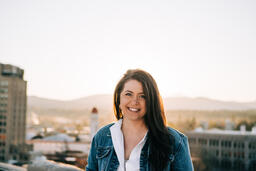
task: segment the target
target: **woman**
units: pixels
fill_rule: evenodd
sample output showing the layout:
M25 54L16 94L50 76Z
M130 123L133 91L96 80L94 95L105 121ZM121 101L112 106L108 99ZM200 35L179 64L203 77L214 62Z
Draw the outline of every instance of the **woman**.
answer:
M193 166L191 160L186 136L173 129L166 126L166 121L162 102L156 82L150 74L142 70L136 69L134 70L128 70L117 84L114 94L114 112L118 121L116 123L108 125L100 129L94 137L93 139L86 169L88 171L115 171L167 171L171 170L176 171L189 171L193 170Z

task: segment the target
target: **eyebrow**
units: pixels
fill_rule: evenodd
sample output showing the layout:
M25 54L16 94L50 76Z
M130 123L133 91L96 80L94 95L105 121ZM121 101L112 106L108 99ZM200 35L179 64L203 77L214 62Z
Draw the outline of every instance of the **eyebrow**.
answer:
M135 93L129 90L124 91L126 92ZM137 93L140 94L145 94L143 92L139 92L141 93Z

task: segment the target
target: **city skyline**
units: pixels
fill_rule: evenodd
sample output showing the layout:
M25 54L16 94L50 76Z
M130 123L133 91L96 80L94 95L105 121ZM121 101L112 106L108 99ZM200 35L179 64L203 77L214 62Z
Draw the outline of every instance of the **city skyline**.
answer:
M247 102L256 100L256 80L255 76L256 70L255 46L256 42L256 14L255 10L256 2L252 1L192 1L183 2L155 1L113 1L109 2L99 1L88 2L80 1L22 1L0 1L0 63L15 65L25 70L24 78L28 83L27 94L52 99L68 100L96 94L112 94L117 82L128 68L140 68L146 70L156 79L161 95L165 97L172 96L205 97L219 100Z

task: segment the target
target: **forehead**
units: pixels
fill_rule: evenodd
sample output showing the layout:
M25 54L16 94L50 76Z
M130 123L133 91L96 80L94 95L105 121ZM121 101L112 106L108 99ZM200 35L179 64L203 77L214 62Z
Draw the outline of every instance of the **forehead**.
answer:
M139 81L135 80L131 79L133 80L128 80L124 85L123 91L127 91L128 90L133 92L142 93L143 93L143 87L141 83Z

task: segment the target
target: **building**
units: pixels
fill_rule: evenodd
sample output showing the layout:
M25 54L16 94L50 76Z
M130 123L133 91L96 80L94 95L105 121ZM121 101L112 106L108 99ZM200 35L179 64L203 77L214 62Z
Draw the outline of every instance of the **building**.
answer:
M0 64L0 161L7 162L5 161L12 160L22 161L28 159L27 151L29 147L25 143L26 116L27 102L26 90L27 86L27 82L23 78L24 70L12 65L6 64Z
M77 167L67 164L56 162L48 160L43 156L37 156L32 162L32 163L28 165L27 171L59 171L83 171L83 170Z
M1 170L7 171L11 171L9 170L14 171L27 171L27 169L22 167L17 166L5 163L1 163L0 161L0 170L3 171Z
M242 126L240 131L212 129L210 130L197 129L193 131L187 132L186 134L189 140L190 150L192 158L199 158L203 161L205 165L207 165L212 168L213 167L217 170L227 170L256 171L256 130L255 126L252 131L246 131Z
M90 131L91 139L93 138L96 133L98 129L98 112L97 108L94 107L91 112L91 116L90 127Z

